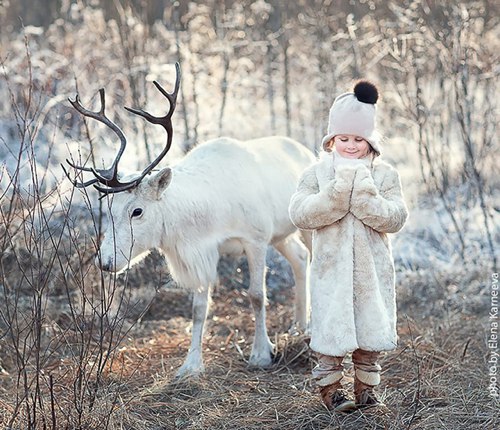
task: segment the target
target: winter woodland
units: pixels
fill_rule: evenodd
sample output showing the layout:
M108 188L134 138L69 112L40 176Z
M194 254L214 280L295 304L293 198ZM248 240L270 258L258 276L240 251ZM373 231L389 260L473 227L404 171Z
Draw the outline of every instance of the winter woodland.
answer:
M67 101L78 93L84 105L98 108L100 87L106 90L106 114L122 128L130 143L120 165L127 170L141 170L164 148L164 132L126 111L123 106L142 108L159 116L168 108L152 81L170 90L175 82L175 62L181 64L182 80L173 121L174 143L162 166L177 162L188 150L209 139L228 135L242 140L274 135L289 136L318 154L332 99L362 77L376 82L382 94L377 109L385 159L399 168L411 216L405 229L392 239L397 273L400 348L385 357L385 395L392 412L387 416L356 415L369 428L498 428L498 385L492 365L498 308L493 281L498 270L500 228L499 147L498 143L499 5L493 0L438 1L434 0L315 0L197 1L7 0L0 4L0 426L8 428L154 429L253 428L360 428L353 417L332 417L317 401L308 376L314 362L303 334L288 331L292 319L293 285L290 267L273 249L268 249L268 323L278 349L273 369L250 371L245 366L253 340L246 260L222 260L205 342L206 356L213 369L203 378L176 385L171 381L188 348L190 324L190 294L173 286L164 257L154 252L129 271L115 276L101 273L92 260L106 223L106 201L94 190L74 190L60 166L67 159L100 167L110 164L119 146L115 135L96 121L85 120Z

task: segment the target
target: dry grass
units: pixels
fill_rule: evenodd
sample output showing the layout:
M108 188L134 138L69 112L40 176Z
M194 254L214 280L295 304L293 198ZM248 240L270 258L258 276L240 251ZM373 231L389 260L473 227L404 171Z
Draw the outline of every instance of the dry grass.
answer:
M181 291L167 291L158 296L157 309L163 308L163 315L155 315L162 320L148 319L134 327L117 354L105 380L110 392L120 384L120 395L110 418L110 428L145 429L348 429L368 428L373 429L493 429L499 426L498 404L494 404L486 389L485 360L486 349L479 335L484 330L477 317L445 319L400 317L400 349L383 357L384 376L380 390L388 410L359 411L349 415L332 414L324 408L310 383L309 374L314 363L305 336L284 333L291 318L291 290L281 291L287 303L271 303L268 308L271 333L276 333L277 355L275 365L269 369L248 369L245 359L249 356L252 337L251 311L244 292L221 287L215 293L212 315L207 324L205 343L206 374L193 380L175 381L174 374L184 359L189 343L189 319L178 315L189 313L189 296ZM99 428L98 421L86 424L91 428ZM59 371L69 371L60 365Z
M317 9L317 2L298 2L305 11L283 23L287 37L269 41L266 27L237 29L218 44L204 42L204 34L220 32L218 20L212 27L209 7L201 4L183 19L187 30L180 35L162 25L147 29L136 15L123 12L119 25L106 21L98 8L84 8L74 22L56 22L40 37L29 28L22 34L6 34L0 47L2 131L0 177L0 426L15 429L297 429L499 429L498 405L488 394L486 332L488 299L483 262L495 254L489 242L498 241L498 230L487 225L497 211L494 137L496 108L494 95L497 21L493 1L437 5L429 15L427 2L414 2L407 9L398 2L387 2L388 14L380 21L372 10L353 26L340 14ZM169 81L164 65L171 64L177 42L183 62L185 100L175 128L183 144L191 144L192 132L200 141L223 134L251 137L292 128L286 133L312 145L324 135L324 119L334 95L348 87L355 74L365 70L383 86L387 109L382 118L382 130L388 133L387 152L404 172L405 189L413 187L415 210L422 191L427 190L432 211L441 200L440 225L457 216L456 227L439 225L439 235L417 211L413 218L424 225L404 240L415 246L398 256L420 254L413 260L400 259L398 266L409 268L399 287L399 349L382 358L384 373L380 390L388 409L338 415L327 412L311 385L310 372L315 363L305 336L289 334L293 297L286 266L273 266L275 288L269 288L268 327L277 347L276 363L269 370L247 368L253 334L252 314L244 286L249 282L243 265L223 260L221 282L215 293L204 344L206 374L194 380L175 381L174 375L186 356L190 339L190 298L186 292L158 288L170 279L162 260L148 259L115 284L93 266L97 221L89 222L87 205L71 207L66 193L59 196L68 211L57 216L43 204L51 183L40 186L39 175L52 177L58 190L59 162L71 154L87 156L88 141L105 138L97 129L84 127L63 100L77 91L88 100L99 86L105 86L113 106L156 104L143 87L144 78ZM241 43L240 35L246 35L248 46L230 57L228 97L221 59ZM145 141L145 129L115 114L134 141ZM289 71L275 51L285 39L293 55L293 66ZM451 258L458 238L463 244L456 269L442 262ZM100 160L110 149L103 146L94 156ZM26 186L36 194L27 196L16 191ZM274 62L276 70L269 76L267 63ZM283 100L291 95L291 114ZM137 162L145 159L145 150L139 149ZM268 119L254 113L272 110ZM242 65L251 63L253 70L241 71ZM152 134L148 142L164 142ZM69 139L68 148L57 148ZM268 55L261 53L268 42ZM281 81L290 72L289 83Z
M156 252L130 271L126 281L120 278L114 288L115 302L129 294L124 316L114 320L115 306L100 320L87 311L72 317L68 309L68 297L53 288L44 305L41 351L34 346L21 364L9 350L8 326L0 327L0 408L0 426L7 424L14 414L17 418L10 428L171 430L176 429L407 429L494 429L499 428L498 405L488 394L486 331L488 299L482 280L488 269L476 265L449 278L436 273L412 271L399 275L399 348L382 358L383 376L380 392L388 409L360 411L347 415L331 414L321 403L309 378L314 362L306 336L289 332L292 315L293 292L286 268L272 260L269 278L268 328L277 348L275 364L269 369L249 369L247 363L253 338L252 312L245 287L247 279L244 261L222 261L219 267L221 283L214 291L211 313L207 322L204 346L206 373L196 379L175 381L175 373L185 358L190 343L191 307L189 294L179 289L157 288L170 280L163 261ZM18 321L31 321L30 289L20 289L17 303ZM39 417L31 417L33 426L26 425L28 412L23 409L15 410L16 405L27 405L35 392ZM98 289L100 272L89 262L85 286ZM17 340L26 341L30 328L20 325ZM120 322L113 330L98 324ZM104 357L109 357L101 368L96 362ZM8 270L9 277L16 278L16 270ZM2 261L5 267L10 261L5 254ZM349 369L347 380L352 384L352 373ZM22 378L27 378L28 384L19 383ZM30 368L18 368L25 362Z
M310 384L309 373L313 363L305 337L286 334L277 335L278 357L276 365L270 370L251 370L246 367L244 359L249 353L249 329L241 329L238 334L242 341L238 348L238 339L218 335L217 332L229 330L231 334L237 325L242 328L251 326L247 313L227 323L223 320L209 323L206 357L207 371L204 376L194 381L171 383L175 368L180 365L187 348L187 338L180 332L176 340L185 339L185 344L172 348L163 368L159 368L159 357L153 358L160 380L130 402L129 417L138 416L153 424L152 428L204 429L272 429L366 428L397 429L409 428L428 429L445 428L468 429L474 428L491 429L498 427L497 409L486 389L484 356L485 350L476 332L482 327L475 321L449 320L446 329L433 322L430 326L402 317L400 323L401 346L398 351L386 355L382 362L384 374L381 392L388 407L387 411L366 411L344 416L329 413L322 405ZM151 354L157 355L164 343L172 342L171 334L155 337L155 346L150 346ZM278 317L289 310L271 308L269 314ZM227 306L219 304L215 313L227 312ZM230 298L216 297L217 303Z

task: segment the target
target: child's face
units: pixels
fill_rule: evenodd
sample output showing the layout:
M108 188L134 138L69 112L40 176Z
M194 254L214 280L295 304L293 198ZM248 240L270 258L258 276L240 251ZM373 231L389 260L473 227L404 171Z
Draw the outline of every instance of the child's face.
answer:
M334 139L334 143L337 151L342 157L355 159L362 158L368 155L370 149L369 144L366 140L361 137L353 135L337 135Z

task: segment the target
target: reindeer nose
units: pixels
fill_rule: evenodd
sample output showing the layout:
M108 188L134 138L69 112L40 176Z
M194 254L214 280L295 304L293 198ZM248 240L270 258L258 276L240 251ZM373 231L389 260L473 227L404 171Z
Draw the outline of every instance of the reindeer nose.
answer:
M101 267L103 269L101 270L108 271L108 273L111 269L111 263L109 262L105 263L103 263Z
M112 270L112 261L110 260L104 261L106 260L101 260L103 259L98 257L100 256L96 256L95 261L96 266L100 267L103 270L108 272Z

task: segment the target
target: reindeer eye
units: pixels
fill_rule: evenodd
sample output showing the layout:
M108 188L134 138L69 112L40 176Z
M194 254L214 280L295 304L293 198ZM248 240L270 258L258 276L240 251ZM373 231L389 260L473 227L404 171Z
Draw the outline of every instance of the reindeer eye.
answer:
M131 216L132 218L136 217L140 217L142 215L143 211L141 208L137 208L135 209L134 209Z

